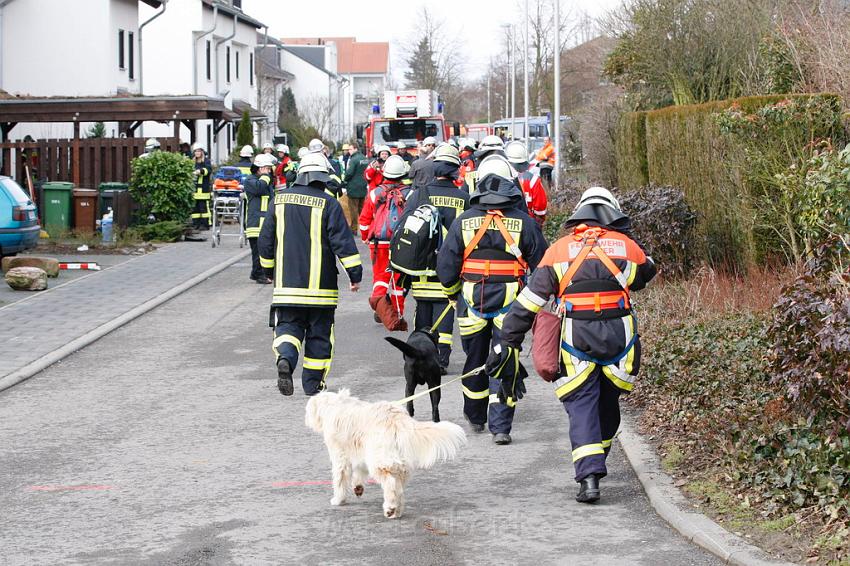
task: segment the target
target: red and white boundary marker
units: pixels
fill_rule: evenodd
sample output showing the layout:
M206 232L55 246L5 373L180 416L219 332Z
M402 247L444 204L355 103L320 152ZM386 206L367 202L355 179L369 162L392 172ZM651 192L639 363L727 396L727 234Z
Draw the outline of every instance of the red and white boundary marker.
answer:
M89 270L98 271L102 268L96 263L59 263L59 270Z

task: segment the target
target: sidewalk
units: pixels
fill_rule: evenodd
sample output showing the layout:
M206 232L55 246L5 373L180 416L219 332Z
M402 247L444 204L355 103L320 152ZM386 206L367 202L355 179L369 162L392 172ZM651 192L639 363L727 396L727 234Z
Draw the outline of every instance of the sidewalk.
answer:
M184 242L166 246L152 253L137 257L108 269L69 282L0 308L0 390L15 384L124 323L154 307L188 286L192 286L250 253L248 249L241 249L233 243L213 249L208 243ZM246 270L245 285L249 283Z

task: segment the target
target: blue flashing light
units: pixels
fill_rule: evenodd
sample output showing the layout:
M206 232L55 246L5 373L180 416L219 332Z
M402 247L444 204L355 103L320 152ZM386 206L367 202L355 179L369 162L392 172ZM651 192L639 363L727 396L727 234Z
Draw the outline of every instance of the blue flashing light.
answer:
M439 102L438 105L438 113L442 114L444 110L444 104L441 102Z
M372 113L375 114L379 114L380 112L380 105L373 105L372 108Z

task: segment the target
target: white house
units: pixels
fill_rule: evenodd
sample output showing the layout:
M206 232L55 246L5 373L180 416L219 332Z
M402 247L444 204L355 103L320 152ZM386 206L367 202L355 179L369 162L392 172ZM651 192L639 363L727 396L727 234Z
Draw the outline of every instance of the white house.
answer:
M239 116L247 108L254 120L265 120L265 115L257 111L256 61L257 31L265 25L241 11L241 0L168 0L164 11L144 29L142 51L143 95L199 95L223 99L226 107ZM214 162L224 159L232 152L237 124L229 121L216 133L212 120L204 120L197 123L196 140L210 149ZM142 127L144 136L170 136L172 129L167 125L145 123ZM144 20L156 16L157 10L151 6L142 6L139 17ZM190 132L184 125L181 130L181 139L189 140Z
M261 123L258 134L258 143L272 142L279 130L278 121L281 97L284 89L294 78L293 74L283 69L282 62L282 44L277 40L271 37L266 33L258 33L258 45L255 58L257 89L257 108L266 115L267 119L265 123Z
M148 12L161 7L161 0L88 0L82 1L48 0L0 0L0 89L12 95L39 97L121 96L140 93L140 71L138 46L140 5ZM28 134L36 138L70 138L73 134L73 125L66 123L42 123L38 124L21 124L14 129L14 137L19 139ZM117 124L106 124L108 134L115 132ZM90 124L80 124L83 132Z

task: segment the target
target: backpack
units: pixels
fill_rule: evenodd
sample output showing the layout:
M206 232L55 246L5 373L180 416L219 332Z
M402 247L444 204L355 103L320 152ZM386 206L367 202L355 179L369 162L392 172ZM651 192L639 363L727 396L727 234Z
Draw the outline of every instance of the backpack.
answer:
M382 190L376 201L376 210L374 218L367 236L367 240L388 241L390 240L399 223L404 210L404 204L405 200L400 188L395 186L382 186Z
M390 266L396 271L415 276L434 274L436 259L436 252L442 232L439 209L431 204L422 204L404 218L402 223L394 233L390 241L389 260Z

